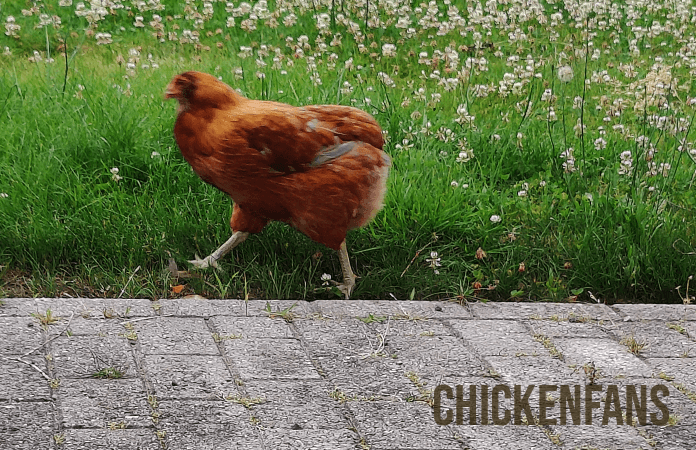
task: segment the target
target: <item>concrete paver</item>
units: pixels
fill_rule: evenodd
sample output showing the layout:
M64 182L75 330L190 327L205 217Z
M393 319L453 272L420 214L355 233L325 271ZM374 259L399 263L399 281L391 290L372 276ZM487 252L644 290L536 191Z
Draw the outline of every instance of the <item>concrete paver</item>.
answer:
M475 303L384 301L270 301L208 300L199 297L170 300L109 299L3 299L0 312L0 449L328 449L435 449L646 449L685 450L696 447L696 306L511 303ZM514 420L516 407L521 424L485 425L508 414ZM631 390L635 423L624 425ZM49 309L55 320L47 325L39 322ZM651 417L668 421L660 426L651 422ZM541 395L540 385L555 387ZM643 407L647 422L638 421ZM469 422L474 407L474 425Z

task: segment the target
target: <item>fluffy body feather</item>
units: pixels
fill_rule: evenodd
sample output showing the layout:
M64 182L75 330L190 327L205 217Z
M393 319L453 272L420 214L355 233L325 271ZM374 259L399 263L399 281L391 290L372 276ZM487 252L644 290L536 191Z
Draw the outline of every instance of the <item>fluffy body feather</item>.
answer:
M235 232L259 233L270 220L286 222L316 241L339 251L349 230L366 225L382 207L391 160L382 150L383 140L380 127L372 116L356 108L331 105L296 107L281 103L247 99L211 75L197 72L187 72L176 76L167 87L166 98L174 98L179 101L178 115L174 129L175 138L183 156L201 178L230 196L235 202L230 225Z

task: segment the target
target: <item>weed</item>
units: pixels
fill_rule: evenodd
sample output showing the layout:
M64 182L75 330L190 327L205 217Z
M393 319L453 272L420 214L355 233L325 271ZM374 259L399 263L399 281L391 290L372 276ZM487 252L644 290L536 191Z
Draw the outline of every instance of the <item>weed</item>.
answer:
M227 396L226 395L225 400L242 405L247 409L252 409L252 407L258 404L266 403L266 398L256 397L245 397L237 395L231 395L231 394Z
M646 339L642 338L636 338L632 333L631 335L625 336L620 340L620 344L624 345L628 348L629 352L633 353L634 355L638 355L641 351L648 347L649 345Z

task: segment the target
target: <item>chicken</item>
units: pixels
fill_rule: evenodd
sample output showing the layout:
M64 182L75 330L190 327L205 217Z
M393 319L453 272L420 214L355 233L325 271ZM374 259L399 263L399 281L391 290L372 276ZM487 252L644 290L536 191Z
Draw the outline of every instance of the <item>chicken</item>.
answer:
M174 134L182 155L201 179L229 195L235 203L230 223L233 233L230 239L202 261L197 256L191 263L198 268L217 267L217 261L253 233L259 233L269 221L281 221L289 224L313 240L337 251L343 275L343 284L336 284L348 300L355 284L345 241L348 230L364 226L372 220L382 207L391 160L382 149L384 143L380 127L372 116L354 107L330 105L296 107L282 103L247 99L213 76L198 72L187 72L174 77L167 87L165 97L178 100L178 114L174 128Z

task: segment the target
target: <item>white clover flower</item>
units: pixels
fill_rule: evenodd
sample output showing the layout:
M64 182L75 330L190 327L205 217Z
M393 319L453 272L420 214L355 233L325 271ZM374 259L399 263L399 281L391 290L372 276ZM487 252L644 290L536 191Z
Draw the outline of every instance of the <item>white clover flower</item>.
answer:
M572 80L574 75L573 71L571 67L567 65L559 67L558 71L558 75L559 79L563 82L566 83Z
M596 150L601 150L606 148L607 144L606 140L600 137L594 141L594 145Z
M658 168L659 173L661 173L663 177L667 177L668 175L668 173L671 168L671 164L667 163L660 163L659 170Z
M153 151L150 156L152 157L150 158L155 158L161 156L159 152L155 151Z
M283 24L287 27L292 27L297 21L297 17L294 13L289 13L283 20Z
M626 150L620 154L620 160L619 175L627 175L631 173L633 162L632 155L631 151Z
M389 77L390 76L383 72L379 72L378 74L378 78L384 83L384 85L391 88L396 86L396 84L393 79Z
M451 181L450 185L455 188L459 187L459 183L455 180L452 180L454 181Z
M440 271L436 268L441 266L441 258L438 257L438 253L435 251L431 251L430 256L430 258L426 258L426 260L429 264L430 268L432 268L433 269L435 274L438 275Z
M387 43L382 46L382 55L386 57L395 57L396 55L396 45Z
M8 194L4 192L0 192L0 198L8 198L9 196Z
M518 197L527 197L528 194L527 190L521 190L517 192Z
M99 45L107 45L113 43L112 36L110 33L97 33L95 34L96 44Z
M490 217L490 221L493 223L497 223L501 222L502 219L501 218L499 215L493 215Z
M122 179L122 177L118 175L119 171L120 170L116 167L114 167L110 169L110 173L112 174L112 180L116 182L117 182Z
M322 285L325 286L329 285L332 278L330 274L326 273L325 273L321 275Z

